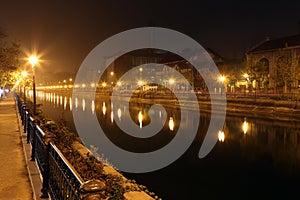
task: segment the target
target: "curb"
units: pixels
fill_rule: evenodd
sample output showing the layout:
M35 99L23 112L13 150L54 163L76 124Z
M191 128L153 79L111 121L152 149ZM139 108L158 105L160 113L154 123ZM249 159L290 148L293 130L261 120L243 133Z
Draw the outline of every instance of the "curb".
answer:
M20 135L21 142L22 144L25 161L28 174L32 190L32 194L33 200L44 200L49 198L41 198L38 196L42 193L40 191L42 187L42 178L38 169L35 161L30 161L31 152L31 148L30 144L27 144L27 134L23 132L23 127L18 110L17 104L15 102L16 113L17 117L17 121Z

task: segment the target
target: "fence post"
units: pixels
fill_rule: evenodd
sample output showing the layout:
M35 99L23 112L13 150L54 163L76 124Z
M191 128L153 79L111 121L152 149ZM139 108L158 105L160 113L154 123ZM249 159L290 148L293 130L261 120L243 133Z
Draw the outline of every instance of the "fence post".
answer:
M24 124L23 122L24 129L24 133L28 132L27 131L28 120L27 115L27 109L25 106L23 117L24 121L23 119ZM28 141L27 142L28 144Z
M23 126L25 122L24 123L25 118L24 114L25 116L25 112L26 106L24 105L22 105L20 111L20 112L22 123Z
M46 137L45 136L44 145L44 158L43 171L42 178L43 176L42 190L41 188L42 195L41 193L40 198L48 198L49 182L49 170L50 172L49 165L49 155L50 143L48 138Z
M43 148L44 157L43 174L42 173L43 179L42 187L41 191L42 193L40 197L41 198L47 198L49 197L48 193L49 189L50 169L49 161L50 151L50 143L53 142L53 141L55 137L56 136L51 133L49 133L45 135L43 139L44 139L44 150Z
M28 112L26 110L25 114L26 118L26 126L23 127L27 129L26 130L25 132L27 133L27 144L31 143L30 142L30 117Z
M32 130L32 134L31 132L32 137L32 141L31 146L32 146L31 153L31 160L29 161L35 161L35 151L36 135L36 129L35 120L33 120L32 127L33 127Z

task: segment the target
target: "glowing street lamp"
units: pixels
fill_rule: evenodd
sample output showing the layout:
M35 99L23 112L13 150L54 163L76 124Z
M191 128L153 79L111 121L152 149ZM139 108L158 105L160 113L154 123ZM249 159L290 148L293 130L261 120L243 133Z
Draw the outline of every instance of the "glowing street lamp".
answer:
M226 88L225 84L226 78L224 75L221 75L218 77L218 81L222 83L225 88L225 92L226 92ZM220 88L221 96L222 94L222 88Z
M27 77L28 73L27 71L22 71L21 74L24 78Z
M174 79L169 79L169 81L168 81L170 85L172 85L176 82L175 81Z
M218 81L222 83L224 83L226 79L227 78L223 75L221 75L218 77Z
M38 62L39 61L37 57L36 56L32 56L28 58L29 63L32 65L33 75L33 96L34 109L33 111L35 116L36 114L36 94L35 79L35 66Z
M102 84L102 87L106 87L107 85L106 81L105 83L104 81Z
M145 82L141 80L140 80L137 82L138 86L141 86L145 84Z
M118 87L122 86L122 82L118 81L117 84L117 86L120 86Z

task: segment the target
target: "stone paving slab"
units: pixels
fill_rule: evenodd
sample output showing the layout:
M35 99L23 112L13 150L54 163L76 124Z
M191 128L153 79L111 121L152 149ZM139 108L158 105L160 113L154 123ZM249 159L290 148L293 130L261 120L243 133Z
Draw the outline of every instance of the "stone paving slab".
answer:
M12 95L10 95L0 100L0 200L28 200L37 199L34 191L32 188L32 182L41 182L40 180L32 179L32 170L34 173L34 162L30 163L25 156L26 156L26 149L23 145L24 141L25 141L22 129L19 120L14 99ZM33 168L29 170L31 165Z

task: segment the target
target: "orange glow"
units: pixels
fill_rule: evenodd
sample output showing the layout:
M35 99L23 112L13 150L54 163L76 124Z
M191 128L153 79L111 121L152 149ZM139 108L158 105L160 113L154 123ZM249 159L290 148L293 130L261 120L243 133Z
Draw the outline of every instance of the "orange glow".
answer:
M33 55L29 57L28 60L29 62L32 66L33 67L37 64L39 60L37 56Z
M140 127L141 129L142 127L143 115L141 110L138 115L138 119Z
M144 85L146 83L144 81L140 80L139 80L137 84L140 86Z
M119 80L117 83L117 86L121 86L122 84Z
M248 128L248 122L245 120L243 123L242 130L243 128L243 133L246 134L247 134Z
M103 115L107 114L106 113L106 107L105 102L103 102L102 111L103 111Z
M173 131L174 130L174 126L175 126L173 117L170 117L169 120L169 127L170 131Z
M226 79L227 78L223 75L222 75L218 77L218 81L223 83Z
M93 99L91 105L92 114L96 113L95 112L95 103Z
M220 142L224 142L225 138L225 136L224 132L220 130L218 133L218 139Z
M111 123L113 123L114 119L114 114L112 110L111 112Z
M171 85L175 83L175 80L173 79L169 79L169 84L171 84Z
M120 122L121 120L122 113L120 107L117 111L117 114L118 116Z
M27 77L28 73L27 71L22 71L21 74L23 77Z

